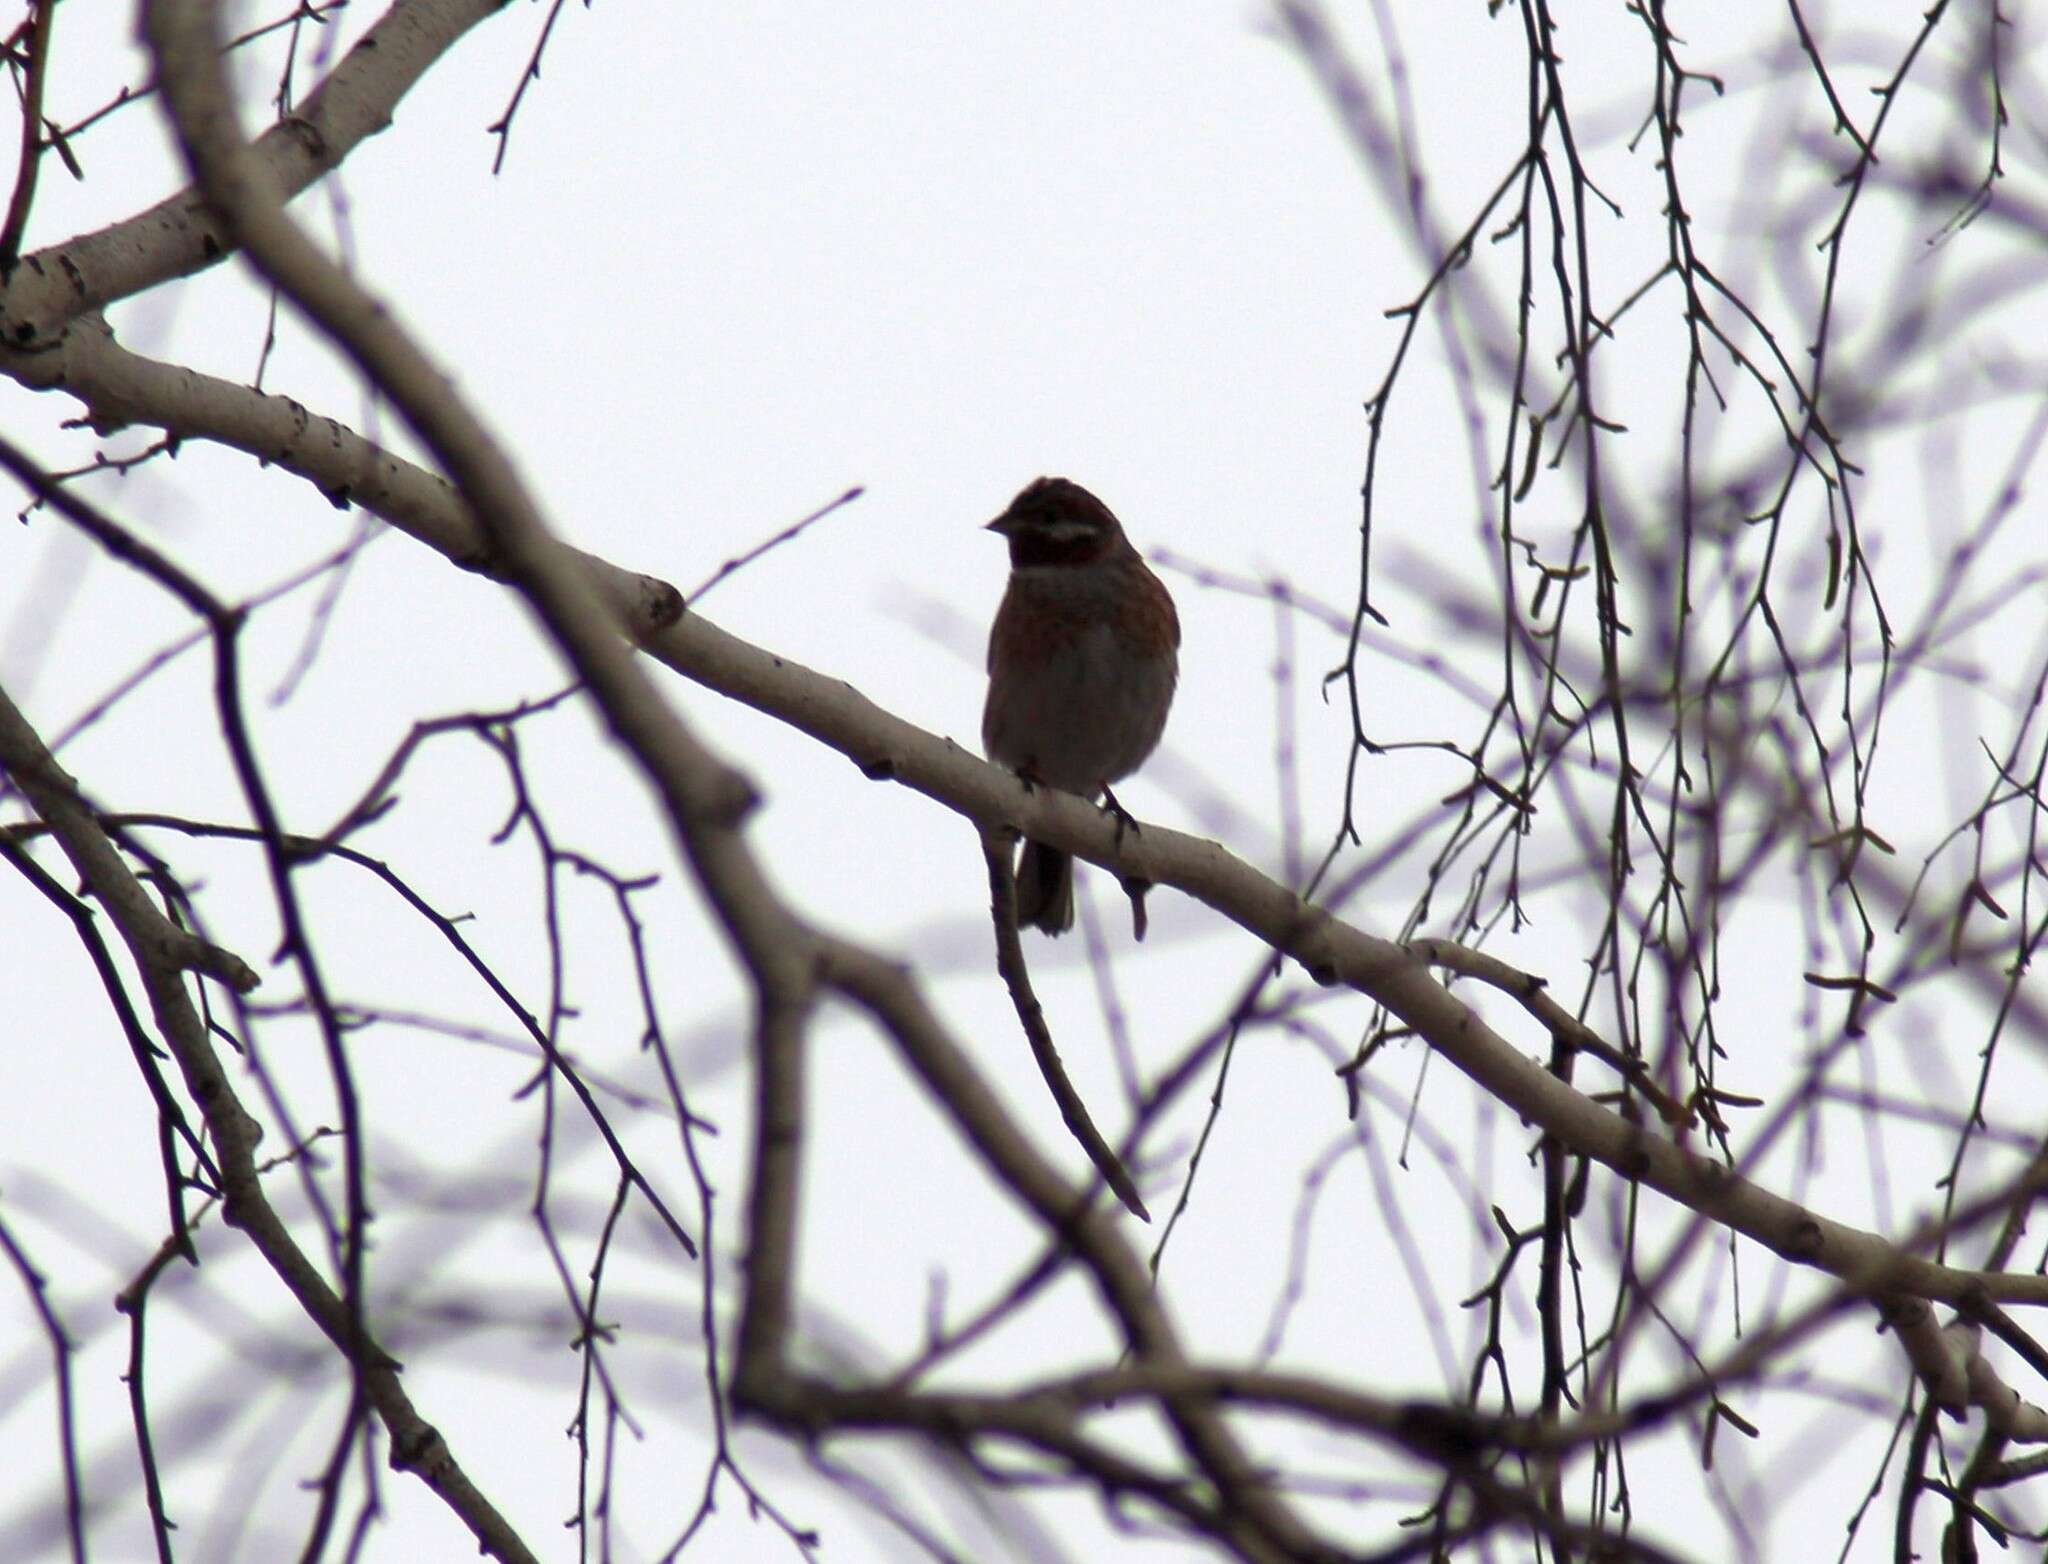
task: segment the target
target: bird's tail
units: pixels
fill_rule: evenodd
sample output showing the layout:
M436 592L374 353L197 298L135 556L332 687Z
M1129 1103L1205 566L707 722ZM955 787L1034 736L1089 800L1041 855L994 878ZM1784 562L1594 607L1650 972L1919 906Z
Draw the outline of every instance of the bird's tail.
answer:
M1074 921L1074 870L1071 855L1033 841L1026 841L1017 872L1017 915L1019 927L1034 927L1053 937L1070 929Z

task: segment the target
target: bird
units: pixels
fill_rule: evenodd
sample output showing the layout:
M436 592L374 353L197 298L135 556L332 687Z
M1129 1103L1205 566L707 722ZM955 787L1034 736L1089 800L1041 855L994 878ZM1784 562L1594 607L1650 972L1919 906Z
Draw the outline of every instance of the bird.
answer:
M1094 799L1104 795L1121 822L1129 821L1108 785L1133 773L1158 746L1175 692L1181 628L1171 595L1127 539L1114 513L1088 489L1064 477L1041 477L1026 486L986 528L1007 540L1011 562L1006 588L991 627L987 659L989 682L982 724L983 752L1031 785L1043 784ZM1073 926L1073 864L1069 854L1027 839L1016 873L1018 924L1056 936Z

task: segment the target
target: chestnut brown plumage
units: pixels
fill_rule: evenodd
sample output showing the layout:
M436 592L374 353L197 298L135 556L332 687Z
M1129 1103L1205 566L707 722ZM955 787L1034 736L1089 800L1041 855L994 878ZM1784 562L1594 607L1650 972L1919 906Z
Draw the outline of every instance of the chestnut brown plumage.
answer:
M1025 778L1094 799L1145 761L1161 738L1175 689L1180 628L1171 597L1126 538L1114 514L1088 490L1066 478L1044 477L1027 486L988 528L1008 540L1011 563L1008 585L992 626L988 655L989 686L981 730L987 755ZM1069 854L1027 840L1017 874L1019 923L1057 936L1073 923L1073 867Z

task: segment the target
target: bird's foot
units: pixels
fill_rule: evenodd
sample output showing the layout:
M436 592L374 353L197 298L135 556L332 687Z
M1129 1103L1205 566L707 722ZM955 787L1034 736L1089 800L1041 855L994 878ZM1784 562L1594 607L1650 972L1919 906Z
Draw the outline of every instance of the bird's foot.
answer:
M1115 845L1120 849L1127 829L1132 835L1141 834L1140 823L1119 802L1111 789L1105 783L1102 790L1104 797L1103 810L1114 818L1116 825Z

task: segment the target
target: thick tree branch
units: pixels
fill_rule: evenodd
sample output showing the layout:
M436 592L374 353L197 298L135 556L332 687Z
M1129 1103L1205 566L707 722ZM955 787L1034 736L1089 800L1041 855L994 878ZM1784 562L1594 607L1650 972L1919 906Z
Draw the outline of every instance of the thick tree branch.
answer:
M162 429L176 439L203 438L233 447L306 479L337 507L357 504L435 550L465 570L501 578L489 541L448 479L391 453L332 418L315 415L295 400L130 352L119 344L103 316L81 319L47 352L15 352L0 344L0 369L33 389L63 391L84 403L86 421L103 433L139 424ZM572 549L584 561L611 611L634 639L643 639L681 614L683 601L673 585L624 570Z
M396 0L291 117L270 128L255 143L255 153L285 200L295 196L344 161L361 142L389 127L398 104L423 75L470 30L503 8L504 0ZM13 349L47 348L72 319L160 284L207 268L221 261L234 247L195 184L129 219L24 256L0 289L0 339Z

